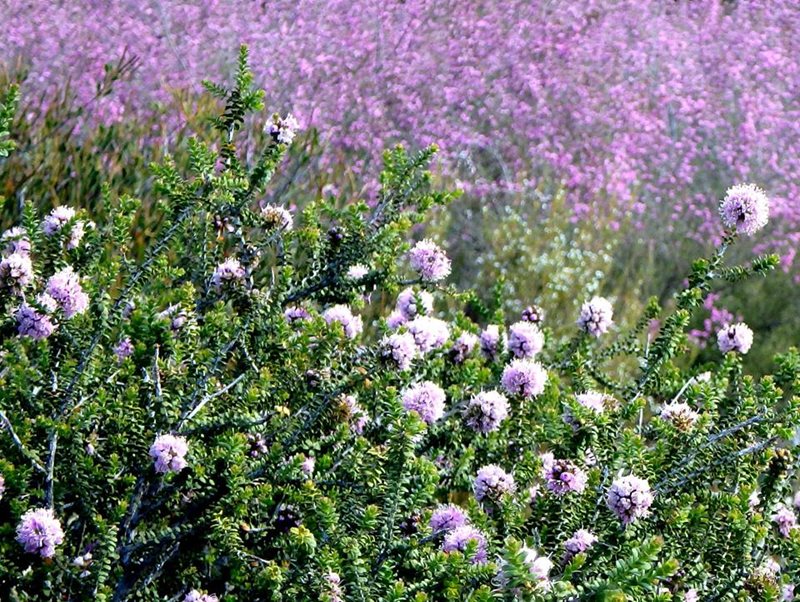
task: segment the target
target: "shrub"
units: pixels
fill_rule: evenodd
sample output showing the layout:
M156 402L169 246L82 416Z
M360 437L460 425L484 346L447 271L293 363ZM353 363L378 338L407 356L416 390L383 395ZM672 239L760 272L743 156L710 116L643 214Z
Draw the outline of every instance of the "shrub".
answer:
M434 243L407 243L411 226L454 195L432 191L427 167L433 148L411 156L399 147L385 153L380 192L374 207L360 201L341 207L324 198L293 215L284 204L260 204L293 134L291 120L274 116L266 125L269 141L248 165L238 147L246 113L263 109L243 49L234 87L205 86L226 105L216 121L217 144L190 141L190 171L182 174L169 159L153 168L159 208L168 219L139 262L132 255L131 229L140 200L106 194L107 222L62 207L41 219L28 204L20 228L4 235L1 388L0 587L8 600L495 600L605 600L778 599L796 578L800 536L791 502L785 503L798 467L791 445L797 423L800 356L794 349L777 358L775 373L759 380L743 374L741 356L752 341L739 326L704 371L680 369L690 318L716 279L739 280L774 269L779 259L764 255L743 266L725 266L722 259L740 234L730 228L713 256L696 262L670 313L651 301L633 329L619 330L607 301L587 294L579 316L524 314L528 325L507 327L472 294L445 285L450 260ZM364 322L367 306L382 295L399 298L392 315ZM574 321L576 334L564 345L554 344L548 322Z

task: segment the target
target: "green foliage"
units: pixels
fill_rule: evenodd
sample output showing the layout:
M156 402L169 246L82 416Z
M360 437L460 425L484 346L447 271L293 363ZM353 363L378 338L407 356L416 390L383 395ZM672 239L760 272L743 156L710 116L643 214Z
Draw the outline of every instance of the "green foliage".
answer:
M536 358L549 371L546 389L532 399L509 394L509 417L489 434L476 433L464 420L464 406L479 392L501 388L502 373L513 357L507 349L487 358L476 349L459 352L456 341L502 319L510 304L501 284L474 292L423 281L406 266L405 254L414 226L457 196L433 190L428 166L436 149L410 153L398 146L388 151L374 203L320 198L295 210L292 229L274 216L291 196L275 180L289 149L270 137L243 138L263 105L242 49L235 86L205 85L220 102L213 139L202 134L188 141L184 161L166 156L151 166L152 188L119 195L110 183L98 188L102 211L82 210L54 236L44 236L38 211L25 202L20 219L31 243L34 277L23 293L3 287L0 353L0 471L6 483L0 506L0 600L181 600L192 589L209 591L225 601L348 600L411 602L517 600L683 600L691 588L705 600L776 600L782 586L797 578L800 532L783 536L772 518L791 493L799 464L793 441L800 418L800 355L793 349L776 358L773 376L747 376L737 353L687 368L687 330L706 293L722 282L740 282L776 267L770 256L742 266L724 264L732 234L714 255L694 263L686 285L670 299L650 299L638 318L597 339L575 329L575 304L595 294L590 287L579 300L546 290L545 348ZM434 316L448 320L448 342L415 358L409 371L399 370L385 351L390 326L382 307L405 286L413 286L421 313L423 290L435 298ZM73 266L91 303L71 319L56 311L57 330L40 340L19 335L17 306L33 302L55 271ZM66 535L52 560L25 553L14 532L27 509L52 508ZM655 499L650 510L625 527L606 503L608 491L619 477L632 474L648 481ZM441 503L458 504L486 539L486 551L474 540L455 552L442 549L446 533L431 532L430 514ZM400 402L408 385L422 381L436 382L447 394L444 416L428 425ZM156 473L149 450L156 438L169 432L188 441L187 466L178 472ZM548 489L545 475L546 453L575 464L586 476L586 488L559 496ZM472 492L476 472L491 463L514 475L516 489L481 503ZM364 332L348 331L324 313L338 304L366 317ZM568 553L563 544L580 529L590 529L599 541L579 554ZM140 219L144 206L156 208L161 226L143 236ZM696 419L672 420L661 410L681 401L697 414ZM592 390L609 395L601 409L587 407L575 396ZM234 257L242 272L225 280L217 268ZM551 561L545 580L532 569L533 556ZM80 222L86 233L79 245L68 244ZM285 311L304 312L305 319L288 320ZM116 352L129 339L130 355ZM569 242L548 251L554 258Z

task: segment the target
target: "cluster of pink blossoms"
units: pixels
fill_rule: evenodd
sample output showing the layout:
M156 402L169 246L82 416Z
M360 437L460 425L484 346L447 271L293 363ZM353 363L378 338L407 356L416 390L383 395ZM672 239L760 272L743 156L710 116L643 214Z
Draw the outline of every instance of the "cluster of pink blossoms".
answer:
M500 326L492 324L487 326L480 334L479 339L481 351L486 358L490 361L495 361L503 352L506 346L506 337L500 333Z
M449 531L462 526L469 524L469 518L463 509L453 504L444 504L437 507L433 512L429 521L429 525L433 533L439 533Z
M418 273L422 280L429 282L437 282L442 280L450 274L451 268L451 263L445 252L437 245L433 242L427 239L419 242L409 251L409 260L412 268Z
M417 413L423 421L431 425L443 416L446 399L446 394L439 386L432 382L428 381L424 381L412 385L405 390L402 396L402 405L408 411L413 411Z
M523 546L520 551L524 565L528 570L535 588L541 590L548 590L551 586L549 574L553 567L553 562L546 556L541 555L534 549L527 546ZM511 579L509 567L509 563L505 560L500 563L498 575L498 581L503 587L507 587Z
M744 322L734 324L725 326L717 333L717 341L719 349L723 353L735 352L745 354L750 350L753 342L753 332Z
M496 502L506 495L516 492L516 485L514 477L497 465L491 464L480 468L474 480L473 489L475 497L479 502L486 501L492 501Z
M87 309L89 304L89 298L82 288L79 275L73 271L72 267L68 266L52 275L48 280L46 288L46 294L50 296L58 305L64 314L65 318L69 319L76 315L84 313Z
M777 525L779 531L784 538L788 538L793 530L798 528L796 515L793 509L781 503L776 510L772 517L773 522Z
M400 333L392 333L386 336L381 342L382 354L384 358L391 360L400 371L406 371L410 368L413 361L418 355L418 349L416 341L413 335L409 332L404 332Z
M443 320L429 316L418 316L405 325L414 338L420 353L424 354L442 347L448 340L450 336L450 332L449 325Z
M580 494L585 490L588 478L585 472L571 461L560 459L555 459L551 453L546 453L541 455L543 477L549 491L559 496L569 493L575 493Z
M486 536L478 529L468 524L448 531L443 540L441 546L441 550L446 553L459 552L465 552L469 549L470 545L475 546L475 552L472 561L475 564L483 564L487 562L488 558L488 544Z
M602 334L606 333L613 324L613 308L611 304L607 299L600 297L594 297L582 305L577 323L580 329L593 336L598 337Z
M699 418L699 414L694 410L685 402L673 402L663 406L659 415L661 419L672 424L677 428L685 431L691 429Z
M751 236L761 229L767 224L769 217L769 201L764 191L752 184L741 184L729 188L720 206L720 212L725 226L735 230L739 233Z
M290 231L293 227L293 216L291 212L283 207L271 204L266 204L261 209L261 213L268 230Z
M212 274L211 281L212 286L219 292L226 288L240 283L245 277L246 273L244 268L238 259L234 258L228 258L217 266Z
M54 208L50 213L42 222L42 230L46 237L52 237L58 234L71 224L71 228L66 244L66 249L74 249L78 247L85 233L86 224L81 220L76 220L76 210L70 207L60 206Z
M26 552L38 554L43 558L52 558L55 554L56 547L64 542L64 534L60 522L55 516L51 509L41 508L27 511L21 518L16 530L17 535L16 539L24 548Z
M584 529L579 529L574 533L572 537L566 540L563 545L565 549L568 559L578 554L585 552L593 546L598 540L596 536L591 531Z
M518 395L527 398L538 396L544 391L547 380L547 373L543 366L537 362L529 359L514 359L504 369L501 379L501 382L506 391L511 395Z
M32 262L28 253L16 252L12 252L0 260L0 290L5 289L18 296L28 287L33 284L34 275Z
M497 430L502 422L508 417L509 407L507 398L501 393L497 391L483 391L471 398L463 411L463 417L467 426L480 433L485 434Z
M626 527L637 519L647 516L654 499L650 486L647 480L631 475L617 478L606 493L606 504L617 516Z
M350 424L351 431L356 434L362 434L364 429L370 420L369 416L358 402L357 398L353 395L344 395L341 400L342 407L346 413Z
M177 436L170 434L165 434L157 437L149 450L149 454L154 460L155 471L162 474L171 473L177 473L187 467L186 456L188 452L188 443L184 437Z
M348 306L339 304L330 307L324 311L322 315L324 320L329 324L338 323L342 326L345 334L348 338L353 339L360 335L363 329L363 323L361 317L353 314L351 310Z
M507 343L509 351L517 358L533 358L544 348L544 336L540 329L534 323L526 321L521 321L514 324L509 327L508 339Z

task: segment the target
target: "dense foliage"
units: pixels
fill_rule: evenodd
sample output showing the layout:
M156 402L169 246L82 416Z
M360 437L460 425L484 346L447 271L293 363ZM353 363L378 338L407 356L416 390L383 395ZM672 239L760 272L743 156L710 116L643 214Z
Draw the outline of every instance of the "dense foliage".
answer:
M716 279L736 282L771 271L780 261L769 254L737 267L723 263L729 246L763 227L770 201L755 187L733 187L722 205L721 245L711 258L698 260L668 312L652 300L633 330L620 331L608 300L588 294L578 316L552 315L532 306L519 317L504 315L500 297L487 306L475 294L446 286L451 259L432 241L408 242L412 226L454 195L432 191L427 167L435 149L409 155L400 146L386 153L375 204L326 197L293 214L269 183L297 129L292 116L263 118L263 93L255 89L243 49L234 86L205 85L225 106L214 121L218 142L189 141L190 169L184 174L168 159L154 167L154 204L168 219L140 259L132 253L139 198L104 194L106 220L62 206L42 217L27 203L20 226L3 234L0 417L5 427L0 440L0 591L9 600L429 600L788 600L797 575L800 536L790 495L798 466L792 443L798 420L799 353L792 349L777 358L774 374L757 380L743 373L741 358L759 339L744 323L728 324L717 335L718 356L708 366L683 368L689 322ZM248 161L238 145L249 113L265 122L266 142ZM557 321L576 323L570 342L556 345L548 325ZM17 97L12 91L0 112L2 134ZM377 315L389 300L395 311Z

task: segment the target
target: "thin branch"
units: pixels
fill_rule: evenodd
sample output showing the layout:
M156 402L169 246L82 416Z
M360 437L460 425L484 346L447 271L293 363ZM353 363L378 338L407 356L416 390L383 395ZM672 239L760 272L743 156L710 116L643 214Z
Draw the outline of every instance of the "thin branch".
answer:
M11 423L4 412L0 409L0 421L7 429L12 440L24 457L28 459L36 470L43 473L46 473L46 469L24 445L19 437L16 433Z

